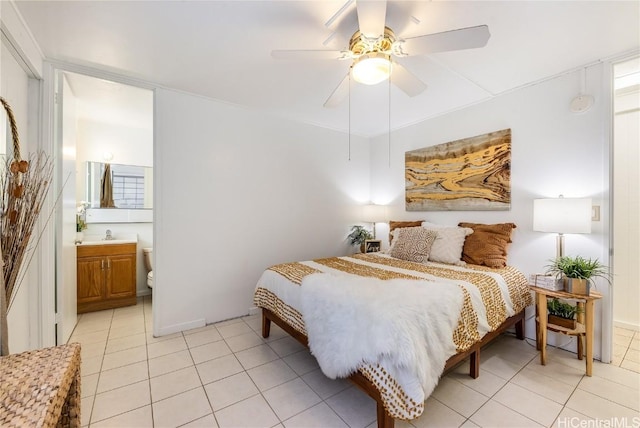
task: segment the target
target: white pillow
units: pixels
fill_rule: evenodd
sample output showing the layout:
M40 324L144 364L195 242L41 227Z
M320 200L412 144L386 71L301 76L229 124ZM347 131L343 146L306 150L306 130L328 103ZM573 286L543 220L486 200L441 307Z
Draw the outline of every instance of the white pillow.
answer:
M444 226L423 221L422 226L423 228L437 232L436 240L433 243L428 257L429 261L458 265L461 266L467 264L461 260L465 237L473 233L473 229L454 226Z

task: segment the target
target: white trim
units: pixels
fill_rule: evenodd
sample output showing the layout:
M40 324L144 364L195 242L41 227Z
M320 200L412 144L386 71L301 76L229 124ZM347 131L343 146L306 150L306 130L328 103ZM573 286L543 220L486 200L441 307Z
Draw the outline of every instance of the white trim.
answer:
M612 260L613 236L613 203L612 199L613 193L612 187L613 167L613 97L614 89L613 84L612 61L608 61L603 64L602 89L604 110L603 115L603 177L609 178L603 187L603 194L601 214L601 219L609 227L603 228L603 246L606 251L603 257L605 266L611 266ZM601 341L600 360L604 363L610 363L612 358L613 344L613 287L607 284L609 289L602 300Z
M614 319L613 323L614 327L616 327L628 330L632 330L638 332L640 332L640 325L625 322L621 321L615 321Z
M11 46L11 48L18 56L30 77L41 79L43 75L43 62L44 56L42 51L19 11L13 0L2 2L2 9L0 30Z
M162 229L162 217L159 213L162 202L162 195L160 191L162 184L162 177L159 172L162 166L162 160L159 153L160 152L157 148L158 132L160 120L158 113L158 92L155 88L153 98L153 189L153 242L152 246L154 269L153 294L152 313L153 324L152 328L154 337L161 336L164 329L160 329L160 310L162 295L162 286L158 287L157 258L157 253L156 248L162 248L162 238L158 231ZM158 245L158 238L160 238L160 245Z
M43 231L40 244L39 287L39 299L41 316L39 321L40 325L39 346L44 347L56 345L55 326L55 283L56 279L55 252L55 212L53 217L50 221L48 227ZM55 71L51 65L44 63L43 68L44 76L41 93L40 149L44 151L51 156L55 156L53 133L54 109ZM49 213L55 208L56 192L55 186L51 186L51 190L41 212ZM54 172L57 167L54 163Z
M206 322L204 318L199 319L183 323L171 325L166 327L160 328L156 331L154 327L154 337L158 337L192 329L206 326Z

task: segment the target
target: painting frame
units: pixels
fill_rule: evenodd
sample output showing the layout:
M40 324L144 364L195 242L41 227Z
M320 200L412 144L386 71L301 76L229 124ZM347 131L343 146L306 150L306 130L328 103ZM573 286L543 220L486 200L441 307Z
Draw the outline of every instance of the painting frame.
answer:
M511 209L511 128L405 152L405 195L406 211L502 211Z
M364 247L365 251L363 252L368 253L373 253L380 252L381 250L381 245L382 241L380 240L365 240Z

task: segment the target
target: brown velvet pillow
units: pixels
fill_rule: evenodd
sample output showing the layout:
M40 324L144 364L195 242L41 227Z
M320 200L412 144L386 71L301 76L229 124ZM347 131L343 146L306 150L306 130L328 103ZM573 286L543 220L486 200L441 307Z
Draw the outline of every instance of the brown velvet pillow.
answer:
M516 225L512 223L494 224L484 224L466 223L462 222L459 226L473 229L473 233L466 237L463 249L462 260L468 263L479 265L483 265L494 268L506 267L508 245L512 242L511 239L512 230L516 228Z
M393 235L392 233L396 228L400 228L415 227L420 226L422 225L422 221L389 221L389 243L391 243L393 239Z

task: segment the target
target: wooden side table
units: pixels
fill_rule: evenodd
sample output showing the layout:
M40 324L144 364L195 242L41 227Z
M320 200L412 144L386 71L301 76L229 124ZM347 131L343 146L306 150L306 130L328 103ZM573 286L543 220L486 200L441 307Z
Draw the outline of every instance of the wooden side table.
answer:
M81 427L80 404L80 344L74 343L55 347L35 350L0 358L0 427Z
M537 309L536 328L536 333L537 347L540 351L540 360L542 365L546 365L546 352L547 330L549 330L568 335L574 335L578 337L578 358L582 360L583 347L585 351L586 369L586 376L592 376L593 358L594 308L595 310L595 301L603 297L600 293L592 291L589 296L575 294L562 291L555 291L533 286L529 286L536 294L536 305ZM547 298L555 298L577 300L579 306L583 308L583 313L578 315L578 323L576 329L570 329L552 324L547 323Z

